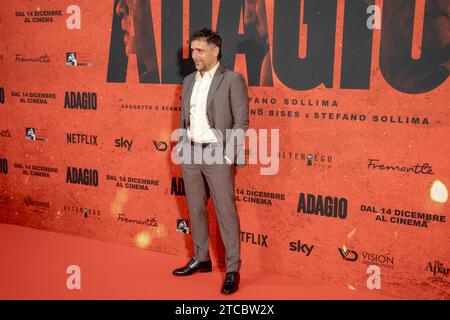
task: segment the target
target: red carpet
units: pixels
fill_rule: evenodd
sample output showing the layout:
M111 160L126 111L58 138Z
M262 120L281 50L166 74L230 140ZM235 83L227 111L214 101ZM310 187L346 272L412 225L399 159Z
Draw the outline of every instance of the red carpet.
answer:
M334 285L325 283L307 282L295 278L248 270L244 265L241 271L241 285L239 291L229 296L221 295L220 290L225 274L213 265L213 272L204 274L199 273L188 277L179 278L171 275L171 270L188 262L186 257L168 255L121 245L12 225L0 224L0 299L183 299L205 299L209 300L222 299L296 299L389 299L378 292L352 290L344 285ZM65 282L69 276L66 272L68 265L78 265L81 270L81 290L68 290Z

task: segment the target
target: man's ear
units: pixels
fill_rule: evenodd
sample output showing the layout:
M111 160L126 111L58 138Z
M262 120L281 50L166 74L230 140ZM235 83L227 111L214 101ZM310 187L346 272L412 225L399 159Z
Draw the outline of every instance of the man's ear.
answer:
M220 51L220 48L217 46L216 46L213 51L215 56L216 56L217 59Z

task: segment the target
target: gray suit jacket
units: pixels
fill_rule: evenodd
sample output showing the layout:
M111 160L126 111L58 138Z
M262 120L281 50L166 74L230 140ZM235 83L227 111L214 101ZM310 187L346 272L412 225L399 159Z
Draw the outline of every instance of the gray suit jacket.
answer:
M244 78L239 73L226 69L220 64L211 83L207 98L207 117L210 125L219 142L225 149L228 144L232 143L227 135L227 129L241 129L246 132L249 125L249 102L247 88ZM190 101L195 81L196 71L185 77L183 81L182 102L182 109L179 127L186 130L190 122ZM243 145L234 143L234 164L239 167L243 167L246 163L237 163L238 156L245 158ZM180 135L179 142L184 144L188 139L185 131L184 134Z

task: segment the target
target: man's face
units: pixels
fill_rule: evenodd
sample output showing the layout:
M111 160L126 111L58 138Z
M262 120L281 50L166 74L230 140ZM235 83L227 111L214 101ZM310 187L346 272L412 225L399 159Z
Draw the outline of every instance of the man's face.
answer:
M137 53L138 48L142 39L142 33L139 26L144 26L143 21L144 18L145 2L149 0L119 0L119 1L116 7L116 14L122 17L121 26L125 33L124 37L125 49L127 55L133 53Z
M196 39L191 42L191 54L197 70L202 73L209 70L214 67L218 60L219 49L216 45L207 43L207 40L203 39Z
M440 51L444 57L448 57L448 53L450 48L450 3L446 0L435 0L430 3L430 14L432 18L432 22L431 27L429 31L429 35L426 35L426 38L431 42L433 46L440 49ZM444 61L444 63L450 71L450 60Z

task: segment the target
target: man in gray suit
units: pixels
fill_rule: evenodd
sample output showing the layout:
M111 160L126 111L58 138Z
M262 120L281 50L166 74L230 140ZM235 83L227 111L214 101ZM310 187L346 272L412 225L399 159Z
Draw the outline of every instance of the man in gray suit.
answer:
M172 271L175 276L186 276L198 272L210 272L212 268L209 252L209 231L206 205L207 199L205 178L211 192L222 239L225 247L226 275L222 290L222 294L230 294L238 290L240 278L240 230L239 219L236 208L234 181L236 166L241 167L245 165L245 158L243 144L249 121L248 92L243 76L225 68L220 64L222 40L218 34L209 29L205 28L192 34L190 38L190 48L197 71L187 76L183 81L182 110L180 120L180 137L176 150L182 159L181 164L191 224L191 230L194 246L194 255L187 265Z

